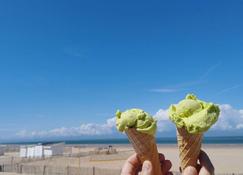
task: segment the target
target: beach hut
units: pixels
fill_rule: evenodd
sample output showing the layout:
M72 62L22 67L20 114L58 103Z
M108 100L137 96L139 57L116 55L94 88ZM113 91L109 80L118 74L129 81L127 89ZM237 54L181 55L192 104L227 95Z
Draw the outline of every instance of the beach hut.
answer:
M26 157L30 158L34 158L35 156L35 146L28 146L27 149L27 156Z
M38 146L37 144L34 148L34 157L39 158L43 157L43 145L39 144Z
M27 146L20 146L20 152L19 153L20 157L27 157Z
M19 153L20 157L32 158L36 158L49 157L59 155L63 155L64 149L64 143L40 143L42 144L34 145L20 146L20 151Z
M41 145L26 145L28 146L23 145L19 147L21 148L20 149L19 153L20 157L31 158L39 158L43 157L43 146Z
M44 156L47 157L61 155L63 155L64 149L64 143L58 143L54 144L47 144L43 145L44 147Z

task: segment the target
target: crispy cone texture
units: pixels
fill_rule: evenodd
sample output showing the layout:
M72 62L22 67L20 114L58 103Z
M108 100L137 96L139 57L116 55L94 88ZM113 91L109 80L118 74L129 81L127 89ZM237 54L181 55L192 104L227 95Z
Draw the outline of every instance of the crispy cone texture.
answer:
M185 128L177 128L177 140L179 149L180 167L182 171L188 166L192 166L196 167L199 154L201 149L201 145L203 134L189 134Z
M161 168L161 164L160 164L158 152L156 142L154 136L149 135L144 133L138 132L135 128L131 128L126 131L127 137L128 135L129 140L132 144L135 151L138 155L139 158L142 163L146 160L147 160L151 161L153 168L153 175L162 175Z

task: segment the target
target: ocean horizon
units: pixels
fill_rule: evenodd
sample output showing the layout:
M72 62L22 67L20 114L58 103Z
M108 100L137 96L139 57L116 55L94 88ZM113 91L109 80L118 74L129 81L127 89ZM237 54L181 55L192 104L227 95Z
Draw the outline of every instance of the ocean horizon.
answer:
M65 139L67 140L52 140L44 141L46 140L34 141L28 141L14 142L10 142L0 143L1 144L16 144L20 145L29 144L48 143L52 143L65 142L65 144L69 145L82 144L129 144L129 140L126 138L100 138L98 139L85 139L75 140L71 140ZM204 137L203 140L203 144L243 144L243 136L228 136L224 137L220 136L221 137ZM176 144L177 142L176 137L158 137L160 138L156 138L157 142L157 144Z

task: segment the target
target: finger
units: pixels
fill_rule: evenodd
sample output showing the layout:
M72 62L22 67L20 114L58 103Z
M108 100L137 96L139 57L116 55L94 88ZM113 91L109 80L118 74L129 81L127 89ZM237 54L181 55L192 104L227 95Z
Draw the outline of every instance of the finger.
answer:
M141 166L139 159L137 155L138 154L134 154L128 158L125 163L122 169L121 174L122 175L132 175L137 171L137 167Z
M142 168L141 175L152 175L152 166L151 162L146 160L146 162L145 160L142 166Z
M187 166L189 167L186 167L183 171L182 175L197 175L198 174L196 168L192 166Z
M168 172L164 174L168 175L173 175L173 173L171 172Z
M199 172L201 168L201 166L202 165L198 164L196 166L197 171Z
M201 167L199 174L207 175L211 175L214 174L214 167L210 159L206 153L205 152L201 150L201 151L199 155L199 160Z
M161 153L159 153L159 158L160 162L163 162L165 160L165 156Z
M170 160L166 160L162 162L164 163L161 164L161 169L163 172L163 174L168 173L166 172L170 172L169 171L172 166L172 164Z

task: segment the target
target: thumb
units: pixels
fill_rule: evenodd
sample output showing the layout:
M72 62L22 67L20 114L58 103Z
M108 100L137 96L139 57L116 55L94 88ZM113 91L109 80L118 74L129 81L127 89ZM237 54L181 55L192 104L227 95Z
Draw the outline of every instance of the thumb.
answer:
M150 161L146 160L147 161L144 161L142 168L141 175L153 175L152 172L152 165Z
M197 175L198 174L196 168L192 166L189 166L185 168L182 174L183 175Z

